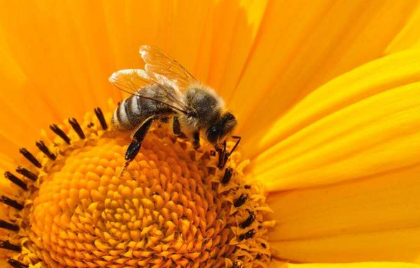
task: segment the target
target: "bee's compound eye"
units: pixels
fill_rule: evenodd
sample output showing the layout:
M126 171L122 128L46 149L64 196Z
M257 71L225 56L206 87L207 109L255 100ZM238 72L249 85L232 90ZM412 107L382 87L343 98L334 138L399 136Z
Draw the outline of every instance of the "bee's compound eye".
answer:
M213 134L217 134L218 131L216 126L212 126L209 130L210 133Z
M215 143L217 142L219 136L219 132L220 132L217 126L212 126L208 128L207 133L207 138L209 142L214 144Z

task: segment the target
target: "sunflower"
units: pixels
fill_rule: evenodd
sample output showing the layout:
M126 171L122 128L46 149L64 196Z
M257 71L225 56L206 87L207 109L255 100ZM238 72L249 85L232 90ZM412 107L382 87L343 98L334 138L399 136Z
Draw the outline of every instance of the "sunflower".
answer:
M420 55L418 34L420 26L418 1L238 1L48 1L3 1L0 16L0 77L2 94L0 109L0 172L5 175L0 179L0 267L223 267L370 268L420 267L420 183ZM166 122L154 122L138 155L124 170L124 154L130 142L130 133L112 130L111 118L117 102L129 97L108 83L108 76L117 70L142 68L137 52L143 43L158 47L177 60L199 80L215 89L238 119L235 134L243 136L240 145L229 157L225 165L220 165L220 154L204 141L198 150L189 141L175 136Z

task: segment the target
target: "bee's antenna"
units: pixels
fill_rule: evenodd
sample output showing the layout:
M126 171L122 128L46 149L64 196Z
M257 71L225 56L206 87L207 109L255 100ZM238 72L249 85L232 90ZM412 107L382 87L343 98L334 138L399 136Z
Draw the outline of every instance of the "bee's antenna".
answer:
M232 154L239 144L241 140L241 136L233 136L235 135L231 136L231 138L236 139L237 139L237 142L236 143L228 155L230 156Z
M230 156L235 150L239 144L241 140L241 136L231 136L231 138L237 139L237 141L236 143L229 153L227 152L226 145L226 139L223 143L223 148L219 148L217 147L215 148L216 150L219 154L219 159L218 168L221 169L224 167L228 160Z

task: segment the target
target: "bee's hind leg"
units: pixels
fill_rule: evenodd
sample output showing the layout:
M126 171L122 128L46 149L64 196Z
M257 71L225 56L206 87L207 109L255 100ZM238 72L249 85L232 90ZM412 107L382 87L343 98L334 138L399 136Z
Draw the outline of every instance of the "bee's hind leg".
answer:
M141 147L142 142L144 139L153 122L156 118L152 116L148 118L133 132L132 137L132 141L128 147L126 151L125 158L126 162L121 172L120 176L122 176L131 161L134 160L138 153Z

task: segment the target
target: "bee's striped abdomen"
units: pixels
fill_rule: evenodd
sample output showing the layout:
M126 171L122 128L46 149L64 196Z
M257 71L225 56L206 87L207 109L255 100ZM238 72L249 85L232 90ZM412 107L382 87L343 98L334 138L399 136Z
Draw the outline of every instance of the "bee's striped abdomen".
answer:
M166 95L166 91L155 85L150 85L150 86L140 90L135 94L123 100L115 110L112 121L115 127L120 130L132 130L139 126L142 122L151 116L156 116L172 114L173 110L163 103L168 103L168 100L161 97ZM143 96L148 98L141 97Z
M140 96L134 95L128 98L124 99L119 105L115 111L113 117L113 123L118 129L125 130L130 130L135 128L142 120L142 114L139 97Z

